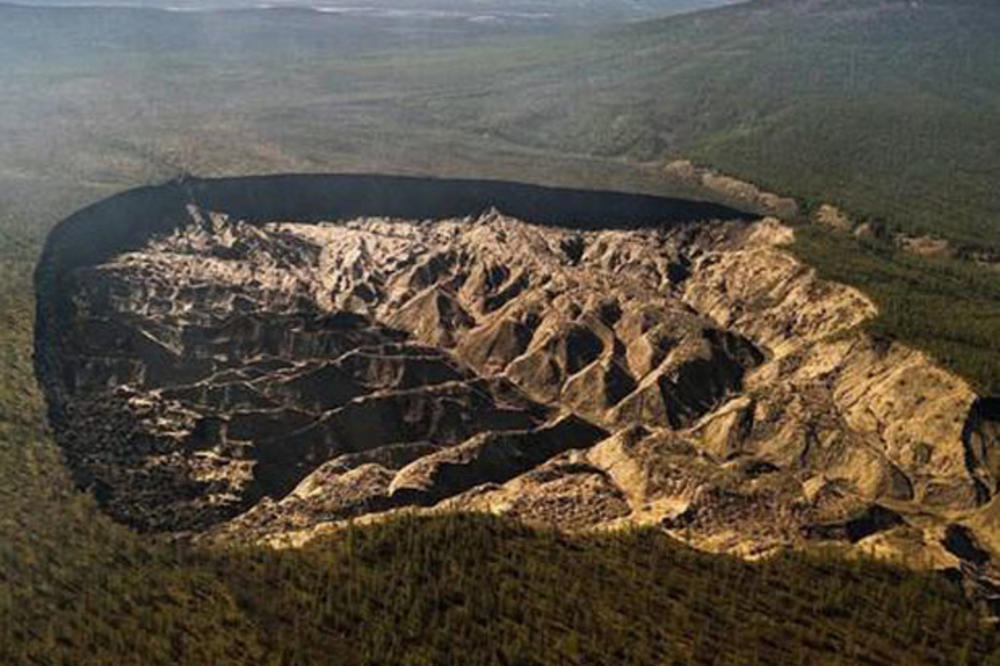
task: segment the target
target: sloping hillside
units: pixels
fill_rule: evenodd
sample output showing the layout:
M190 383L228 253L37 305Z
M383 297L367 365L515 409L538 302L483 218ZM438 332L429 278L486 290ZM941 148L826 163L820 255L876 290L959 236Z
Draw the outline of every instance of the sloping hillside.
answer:
M131 10L1 8L5 88L16 94L0 105L0 120L8 131L5 173L39 174L39 152L57 158L72 145L77 155L45 167L49 176L84 170L102 182L134 183L136 175L162 177L181 167L200 173L308 169L339 163L355 168L504 176L516 166L552 183L589 184L599 175L635 189L655 187L646 175L609 174L614 160L657 161L683 156L806 200L836 202L857 216L877 217L914 233L941 234L965 246L1000 247L1000 196L993 184L1000 173L1000 157L991 145L1000 116L1000 46L994 36L1000 24L1000 5L977 0L757 0L724 8L615 28L592 34L531 37L513 31L458 28L428 34L418 28L299 11L175 13Z
M571 58L553 59L549 70L531 71L492 86L490 104L459 94L440 100L434 109L499 106L479 124L523 144L556 146L559 150L657 160L681 154L796 196L839 203L858 214L878 216L915 233L935 233L977 246L1000 244L1000 197L994 184L1000 170L1000 157L991 146L1000 113L1000 46L994 36L1000 23L1000 5L977 1L768 0L640 25L604 34Z

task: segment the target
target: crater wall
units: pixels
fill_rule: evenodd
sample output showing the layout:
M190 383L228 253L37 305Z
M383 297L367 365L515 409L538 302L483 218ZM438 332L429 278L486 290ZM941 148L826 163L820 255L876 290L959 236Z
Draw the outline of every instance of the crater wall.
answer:
M37 270L36 365L58 441L80 485L90 487L110 515L139 529L295 542L349 518L410 508L485 510L579 530L627 523L658 524L704 549L755 555L780 546L835 541L912 558L926 565L992 568L991 559L962 562L960 552L994 552L1000 471L1000 409L920 352L863 332L876 309L860 291L821 280L784 249L795 231L776 220L700 202L484 181L336 175L195 180L129 191L78 212L52 231ZM976 549L951 547L960 531Z

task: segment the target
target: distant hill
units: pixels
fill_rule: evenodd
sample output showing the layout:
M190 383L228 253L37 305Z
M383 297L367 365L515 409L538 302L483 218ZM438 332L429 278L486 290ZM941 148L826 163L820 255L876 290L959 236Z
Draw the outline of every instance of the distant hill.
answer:
M636 25L590 41L575 58L553 53L552 61L492 85L485 100L482 95L449 97L445 104L497 110L476 115L476 129L494 131L519 143L552 146L562 150L654 160L670 155L685 156L807 199L830 200L859 214L882 218L910 232L939 234L972 246L1000 247L1000 151L996 151L1000 111L1000 4L977 0L760 0L723 9Z
M248 10L268 8L312 7L331 14L376 17L429 23L458 19L484 23L509 21L550 26L591 25L640 20L731 4L741 0L634 0L630 2L560 0L514 1L494 0L369 0L362 2L351 0L19 0L10 4L39 7L129 7L183 11Z
M360 132L390 137L387 159L400 167L447 170L439 161L425 167L401 145L422 151L439 138L478 152L479 176L502 159L523 168L543 158L650 161L682 156L804 199L838 203L856 215L877 218L912 233L941 235L968 247L1000 249L1000 151L995 150L1000 111L1000 4L981 0L765 0L580 34L556 35L542 17L592 24L709 4L719 0L645 0L628 11L602 9L624 3L577 3L566 0L502 5L509 22L470 21L467 4L448 0L427 0L396 16L393 0L359 4L374 11L326 14L290 9L226 13L154 13L101 9L35 12L0 6L0 52L6 65L0 80L9 91L28 75L78 76L68 100L57 87L32 87L16 101L19 109L85 106L92 97L101 118L88 119L94 133L120 143L163 144L178 126L164 124L164 113L197 127L209 118L246 146L281 133L283 152L299 161L323 142L325 150L308 161L336 165L343 155L368 158L376 151ZM235 172L217 150L210 166L203 157L193 168ZM182 86L169 102L152 112L165 86ZM475 10L487 16L500 5L486 2ZM466 151L451 149L442 156L450 164ZM239 113L220 114L219 97ZM0 124L6 120L12 100L0 108ZM280 125L270 110L281 100ZM422 11L435 18L428 22L413 18ZM267 167L241 163L240 171ZM557 179L575 180L566 168Z

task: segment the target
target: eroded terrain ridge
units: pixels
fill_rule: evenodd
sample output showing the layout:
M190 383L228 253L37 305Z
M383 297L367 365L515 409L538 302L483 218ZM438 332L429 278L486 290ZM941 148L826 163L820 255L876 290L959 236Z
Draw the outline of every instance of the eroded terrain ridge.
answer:
M575 529L638 523L659 523L703 547L752 555L783 544L833 539L944 562L961 556L947 539L957 529L988 551L998 473L997 410L919 352L860 333L859 324L876 314L871 303L855 290L822 281L782 249L793 233L776 221L703 223L637 230L580 231L534 225L491 211L476 218L417 221L364 218L321 223L249 224L191 206L189 224L98 265L73 272L72 325L57 334L61 367L54 398L64 409L55 427L73 468L114 517L146 531L194 531L265 538L310 532L337 521L409 507L443 507L492 511Z

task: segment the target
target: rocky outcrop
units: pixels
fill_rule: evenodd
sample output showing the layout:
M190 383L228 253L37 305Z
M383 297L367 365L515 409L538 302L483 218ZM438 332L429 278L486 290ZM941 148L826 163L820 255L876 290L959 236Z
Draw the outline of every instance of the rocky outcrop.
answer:
M671 180L680 183L697 191L707 192L716 197L744 208L755 211L763 215L772 215L787 221L792 221L798 218L800 214L799 206L794 199L763 190L752 183L719 173L707 168L697 167L688 160L675 160L665 165L664 170L666 176Z
M750 182L695 165L688 160L674 160L663 166L664 175L671 181L714 200L720 200L747 210L755 211L763 216L773 216L787 222L799 222L807 219L836 233L851 234L856 238L871 241L878 240L899 251L924 257L943 259L963 259L994 269L999 261L996 254L968 247L957 247L947 239L928 235L916 235L890 230L882 220L855 221L841 209L829 203L821 203L807 216L795 199L767 191Z

